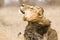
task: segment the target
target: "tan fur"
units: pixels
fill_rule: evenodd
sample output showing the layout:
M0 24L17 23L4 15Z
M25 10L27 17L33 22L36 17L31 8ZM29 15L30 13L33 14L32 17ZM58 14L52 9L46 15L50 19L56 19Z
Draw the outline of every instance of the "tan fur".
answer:
M48 19L45 18L43 12L44 12L42 8L37 6L24 5L22 5L22 8L21 6L20 10L24 15L23 19L26 21L28 21L28 25L26 27L25 31L24 36L26 40L58 40L56 31L50 27L51 23Z
M43 13L43 9L36 6L35 7L27 5L23 5L25 6L20 8L25 14L24 13L24 18L22 18L26 21L30 21L35 22L33 21L38 21L38 18L42 18L43 16L42 11Z

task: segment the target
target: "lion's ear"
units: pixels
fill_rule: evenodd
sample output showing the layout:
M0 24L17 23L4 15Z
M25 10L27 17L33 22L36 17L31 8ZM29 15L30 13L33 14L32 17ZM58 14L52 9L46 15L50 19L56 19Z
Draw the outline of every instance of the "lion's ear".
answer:
M42 14L43 16L44 10L43 8L42 8L39 9L39 14Z
M45 14L42 13L44 12L43 8L39 8L37 11L37 12L40 18L41 17Z

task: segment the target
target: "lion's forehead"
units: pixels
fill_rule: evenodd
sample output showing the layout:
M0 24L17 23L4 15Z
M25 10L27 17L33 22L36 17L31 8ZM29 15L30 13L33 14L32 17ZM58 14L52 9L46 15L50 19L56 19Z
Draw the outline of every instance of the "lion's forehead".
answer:
M23 10L27 11L25 10L30 10L31 12L31 10L35 11L39 9L37 7L29 6L27 7L23 7Z

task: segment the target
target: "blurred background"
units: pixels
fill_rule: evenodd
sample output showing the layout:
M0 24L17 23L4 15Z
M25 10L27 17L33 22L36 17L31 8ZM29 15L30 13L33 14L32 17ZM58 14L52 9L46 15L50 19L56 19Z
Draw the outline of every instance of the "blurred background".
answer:
M60 0L0 0L0 40L22 40L17 36L20 31L23 35L25 28L25 27L27 24L27 22L23 21L22 17L23 19L23 15L20 11L19 13L19 8L21 4L26 4L36 6L42 7L44 10L44 14L47 19L51 20L52 24L51 22L51 28L55 29L57 32L58 36L58 40L60 40ZM53 36L53 35L52 34L52 36Z
M48 5L60 5L60 0L0 0L0 6L5 5L5 6L8 5L16 5L25 4L36 5L40 4L39 5L41 4Z

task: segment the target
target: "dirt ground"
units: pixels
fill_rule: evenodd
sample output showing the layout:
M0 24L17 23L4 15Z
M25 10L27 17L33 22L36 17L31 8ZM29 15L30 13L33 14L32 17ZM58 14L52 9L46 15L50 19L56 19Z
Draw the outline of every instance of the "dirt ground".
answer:
M23 16L23 14L19 13L19 7L11 6L7 6L9 7L1 7L0 10L0 40L21 40L19 36L18 38L18 34L20 31L23 35L25 27L27 24L27 22L24 22L22 18ZM52 7L48 6L46 7L44 7L44 11L46 11L44 13L46 17L47 18L52 21L51 26L51 27L57 31L58 36L58 40L60 40L60 6L50 6ZM22 38L22 40L23 40L23 39Z

